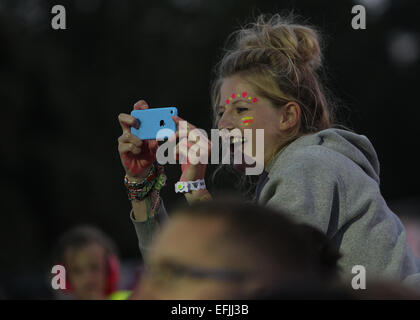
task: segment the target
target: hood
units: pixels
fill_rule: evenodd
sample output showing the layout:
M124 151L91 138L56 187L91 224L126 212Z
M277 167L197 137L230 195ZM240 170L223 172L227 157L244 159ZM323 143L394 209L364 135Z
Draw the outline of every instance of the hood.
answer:
M330 128L313 134L303 136L297 139L279 152L278 156L283 153L288 153L306 146L317 145L321 145L326 148L330 149L341 154L351 160L361 168L362 170L379 184L379 176L380 168L378 158L373 146L366 136L357 134L350 131L339 129L334 129Z

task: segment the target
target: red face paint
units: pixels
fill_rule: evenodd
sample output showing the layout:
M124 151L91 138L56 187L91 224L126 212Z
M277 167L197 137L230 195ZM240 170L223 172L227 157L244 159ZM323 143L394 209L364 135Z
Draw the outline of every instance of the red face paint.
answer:
M245 90L244 92L236 94L237 93L233 93L231 97L228 98L230 99L226 99L226 103L225 108L227 108L230 103L230 100L234 100L233 99L242 97L244 98L248 96L248 97L247 99L253 102L254 103L255 103L259 100L257 98L249 96L248 95L248 94Z

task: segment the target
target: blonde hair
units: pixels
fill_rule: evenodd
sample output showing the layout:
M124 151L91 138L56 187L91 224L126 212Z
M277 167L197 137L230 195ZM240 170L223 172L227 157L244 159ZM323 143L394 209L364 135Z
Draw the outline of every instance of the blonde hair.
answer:
M272 102L273 106L280 108L290 101L298 103L301 109L301 116L300 121L293 135L297 135L316 132L330 127L332 122L332 113L329 108L325 92L317 73L322 63L322 58L319 33L313 27L293 23L294 16L283 17L278 14L268 17L261 14L255 22L248 25L231 34L229 38L234 40L232 45L225 52L221 60L215 67L216 77L212 85L212 90L211 94L215 125L218 121L217 108L220 103L220 89L224 79L238 74L254 88L257 96L266 98Z
M331 127L334 121L333 112L335 104L327 95L318 74L322 69L322 53L320 43L320 34L314 27L296 23L296 17L291 14L285 17L278 14L271 16L261 15L252 23L232 33L229 37L227 43L232 42L227 47L222 58L215 68L215 78L212 84L211 96L215 128L217 127L218 117L218 107L220 103L220 89L224 80L230 76L238 75L252 86L257 96L267 98L275 108L280 108L292 101L296 102L301 107L301 115L299 124L284 137L289 143L301 135L317 132ZM229 165L220 165L213 173L212 179L215 184L217 175L224 170L235 175L239 180L237 185L244 195L250 195L254 192L257 176L247 176L240 174Z

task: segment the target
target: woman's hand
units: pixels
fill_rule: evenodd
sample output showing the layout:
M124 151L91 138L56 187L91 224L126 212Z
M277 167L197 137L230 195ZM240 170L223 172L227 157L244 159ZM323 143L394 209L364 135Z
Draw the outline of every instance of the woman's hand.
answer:
M172 118L177 125L177 132L169 139L173 140L180 137L180 140L176 146L175 151L175 158L178 160L183 159L185 163L181 164L182 173L179 181L194 181L200 179L204 179L208 160L211 148L211 143L206 134L197 129L196 127L177 116L173 116ZM189 203L196 201L210 200L211 196L206 188L205 190L195 190L190 193L185 193L185 197ZM180 122L185 121L181 126L181 128L185 132L180 132ZM192 142L187 140L189 137ZM196 159L191 159L192 156Z
M118 149L122 163L127 175L131 181L140 181L147 177L150 168L156 159L156 152L158 145L157 140L142 140L131 134L130 129L132 127L138 128L139 124L136 118L128 114L121 113L118 118L123 132L121 136L118 139ZM146 101L140 99L134 106L134 110L141 110L148 109L149 107Z
M199 179L204 179L209 155L210 155L211 143L205 134L199 130L193 125L184 120L178 116L173 116L172 118L177 125L177 131L169 140L180 139L175 149L175 157L178 161L183 159L185 163L181 164L182 175L179 181L193 181ZM184 132L180 131L180 124L183 120L183 126ZM189 138L194 141L189 141L188 138ZM194 159L190 159L192 155Z

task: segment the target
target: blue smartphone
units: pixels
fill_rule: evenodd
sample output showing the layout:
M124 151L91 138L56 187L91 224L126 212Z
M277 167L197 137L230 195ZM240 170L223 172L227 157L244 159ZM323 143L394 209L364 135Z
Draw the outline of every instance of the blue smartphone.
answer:
M177 130L176 125L171 116L179 115L176 107L163 107L161 108L153 108L142 110L133 110L130 114L138 120L140 125L138 129L131 127L131 133L136 136L142 140L164 140L172 136Z

